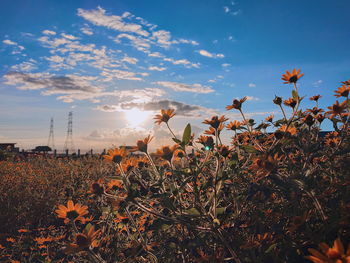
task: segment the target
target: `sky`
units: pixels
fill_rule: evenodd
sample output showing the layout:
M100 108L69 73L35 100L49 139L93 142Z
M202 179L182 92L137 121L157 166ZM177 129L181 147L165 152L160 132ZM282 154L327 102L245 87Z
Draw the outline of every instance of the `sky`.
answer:
M323 0L294 1L278 0L200 0L147 0L74 1L20 0L1 0L0 8L0 142L16 142L20 148L29 149L37 145L48 145L50 119L54 118L55 148L62 151L67 131L68 113L73 111L73 135L75 148L100 150L115 145L134 145L136 141L151 133L155 138L151 147L169 143L171 137L163 125L154 124L153 116L161 109L176 109L176 116L169 122L176 134L180 134L187 123L191 123L197 137L207 128L201 121L215 115L224 114L232 120L240 120L239 113L225 111L225 106L231 104L233 99L247 96L248 100L243 107L244 112L258 123L271 114L280 119L281 114L272 100L276 94L286 99L290 96L292 87L283 83L280 76L287 70L300 69L305 75L298 83L301 96L306 96L301 107L305 109L315 106L308 98L321 93L320 107L326 107L334 103L333 91L350 76L350 24L348 15L350 0L327 1ZM324 123L322 129L327 130L332 129L330 123ZM224 136L228 142L231 135L228 130Z

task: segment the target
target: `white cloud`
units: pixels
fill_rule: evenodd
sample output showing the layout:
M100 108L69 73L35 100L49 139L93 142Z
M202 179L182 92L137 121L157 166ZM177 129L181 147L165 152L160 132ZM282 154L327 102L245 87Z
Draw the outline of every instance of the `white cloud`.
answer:
M128 23L122 20L126 17L111 15L107 15L105 10L103 8L99 7L97 9L91 10L85 10L81 8L78 9L78 16L80 16L92 23L98 26L102 26L115 30L123 32L130 32L143 36L149 36L149 32L146 31L142 29L142 26L132 23Z
M200 55L205 56L211 58L223 58L226 57L222 54L214 54L209 52L205 50L200 50L199 53Z
M17 45L17 43L8 39L1 41L5 44L10 45Z
M223 7L225 13L226 13L230 12L230 8L226 6Z
M203 94L214 92L214 91L211 87L207 86L203 86L200 84L188 84L175 82L163 81L157 81L159 82L154 82L154 84L160 85L166 88L168 88L172 89L176 91L190 92L199 93L205 93Z
M254 83L249 83L248 86L252 88L256 87L256 84Z
M19 64L12 66L11 69L15 71L25 72L29 72L33 70L37 69L36 62L35 60L31 60L29 61L23 62Z
M230 67L232 65L228 63L224 63L220 66L225 67Z
M163 71L167 69L164 67L151 66L147 68L150 70L155 71Z
M170 62L175 65L183 65L187 68L198 68L200 67L200 63L193 63L187 60L188 59L183 59L177 60L170 58L165 58L162 60L169 62Z
M130 64L135 64L139 61L138 60L137 58L130 57L129 58L126 54L122 60L122 62L126 62Z
M49 30L46 30L42 31L43 34L48 35L56 35L56 32L54 31Z
M247 101L256 101L261 100L259 98L252 96L245 96L247 97Z
M315 87L319 87L323 82L322 80L317 80L317 81L313 83L314 88Z
M91 28L87 27L83 27L79 30L81 30L81 32L85 34L91 36L89 35L93 35L93 30L92 32Z
M78 39L78 38L72 35L63 33L60 35L65 38L70 40L74 40Z

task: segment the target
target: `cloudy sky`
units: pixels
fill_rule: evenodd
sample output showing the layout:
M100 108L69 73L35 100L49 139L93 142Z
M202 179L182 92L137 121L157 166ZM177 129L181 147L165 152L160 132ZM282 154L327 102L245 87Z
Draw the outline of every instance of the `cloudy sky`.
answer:
M232 119L239 119L238 114L225 112L224 108L235 98L248 96L248 102L244 104L244 111L258 122L270 114L279 115L278 109L271 102L275 94L288 98L292 87L282 84L281 75L286 70L300 68L305 75L300 81L300 93L306 97L322 93L321 106L328 106L334 102L333 91L339 86L341 81L349 79L350 69L350 25L348 12L350 5L348 0L327 1L323 0L294 1L278 0L255 1L251 0L190 0L151 0L147 1L137 0L89 1L1 0L0 8L0 142L11 141L25 148L48 144L50 117L54 118L56 147L62 150L66 135L68 112L73 110L73 135L76 148L87 149L92 148L101 149L116 145L130 144L150 133L155 134L154 148L161 143L166 143L169 136L163 126L154 125L153 115L163 108L176 108L177 116L170 121L175 131L180 132L187 123L191 122L198 136L205 127L200 121L214 114L225 114ZM314 106L305 99L304 108ZM324 129L330 128L326 122Z

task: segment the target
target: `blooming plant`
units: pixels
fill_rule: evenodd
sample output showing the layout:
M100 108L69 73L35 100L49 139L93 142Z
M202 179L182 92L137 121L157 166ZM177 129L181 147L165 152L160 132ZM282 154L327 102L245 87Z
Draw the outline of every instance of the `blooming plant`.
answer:
M49 262L137 262L269 262L350 262L350 248L343 247L350 241L350 177L348 166L350 160L349 97L350 81L344 81L334 94L339 99L325 111L317 106L321 96L317 94L309 99L316 105L311 109L301 110L301 103L304 98L299 95L299 81L304 74L295 69L282 75L283 83L292 85L291 97L286 99L276 96L272 101L281 111L281 119L271 115L258 125L244 113L246 98L236 99L225 108L229 111L236 111L242 116L241 120L230 120L224 116L213 116L203 121L209 128L195 140L189 123L185 128L181 139L172 131L169 122L176 114L173 109L163 109L155 118L157 124L166 126L175 145L161 147L154 153L149 152L150 136L136 142L130 151L124 148L111 149L99 165L106 168L95 178L88 180L89 186L71 183L72 191L66 195L66 200L58 200L55 206L56 218L52 212L54 226L50 229L46 226L45 233L50 232L50 238L44 236L36 242L49 243L39 255ZM15 235L6 235L7 241L0 242L3 258L11 260L20 260L25 252L23 238L27 233L19 232ZM325 133L319 128L326 118L333 123L334 131ZM230 145L223 144L221 136L225 131L233 136ZM1 173L8 177L12 169ZM326 243L336 240L331 248ZM320 250L314 248L320 243Z

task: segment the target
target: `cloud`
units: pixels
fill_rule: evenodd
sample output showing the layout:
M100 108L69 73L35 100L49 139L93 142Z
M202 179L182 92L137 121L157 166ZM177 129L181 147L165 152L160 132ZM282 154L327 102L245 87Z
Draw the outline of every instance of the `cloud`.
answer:
M205 50L200 50L199 53L200 55L211 58L223 58L226 57L222 54L214 54L209 52Z
M5 80L5 84L10 85L16 86L19 90L42 90L42 95L65 94L81 94L85 93L90 94L96 94L102 90L102 89L95 86L91 82L96 79L95 77L87 76L68 75L62 76L58 76L52 75L48 73L32 73L10 72L4 76ZM71 98L70 101L65 102L71 102L72 100Z
M256 87L256 84L254 83L249 83L248 86L252 88Z
M33 70L37 69L36 61L32 59L28 60L30 61L25 61L19 64L12 66L11 69L15 71L25 72L29 72Z
M318 87L324 82L322 80L318 80L316 81L312 84L314 87Z
M252 96L245 96L247 97L247 101L256 101L261 100L259 98Z
M103 26L108 28L122 32L130 32L143 36L149 36L149 32L145 31L140 25L132 23L128 23L122 20L126 17L111 15L107 15L105 10L103 8L99 7L97 9L91 10L85 10L81 8L78 9L78 16L82 17L95 25L99 26Z
M101 105L95 108L102 111L109 112L128 110L135 108L145 111L158 111L162 109L174 109L177 116L190 117L196 118L201 117L207 116L211 114L215 114L218 112L212 109L197 105L186 104L181 102L170 100L160 100L158 101L152 101L144 103L131 102L116 104L118 105Z
M139 61L138 60L137 58L130 57L129 58L126 54L122 60L120 61L125 62L126 62L130 64L135 64Z
M226 6L223 7L225 13L229 13L230 12L230 8Z
M10 45L19 45L17 43L8 39L1 41L5 44Z
M83 27L79 30L81 30L81 32L85 34L90 36L93 35L93 30L92 32L91 28L87 27Z
M182 65L187 68L198 68L200 67L200 63L193 63L189 61L186 59L182 59L178 60L171 58L165 58L162 60L169 62L170 62L175 65Z
M156 71L163 71L167 69L168 68L163 67L152 66L148 67L149 70Z
M205 93L203 94L214 92L214 91L211 87L207 86L203 86L200 84L188 84L175 82L163 81L157 81L159 82L154 82L154 84L160 85L166 88L169 88L174 90L177 91L191 92L198 93Z
M60 35L65 38L70 40L74 40L78 39L78 38L72 35L63 33Z
M14 51L13 50L12 54L17 54L22 53L20 52L26 48L22 47L24 46L18 45L18 43L8 39L6 39L2 41L4 44L14 46L18 49Z
M232 65L228 63L224 63L220 65L223 67L230 67Z
M56 35L56 32L54 31L49 30L46 30L42 31L43 34L48 35Z

